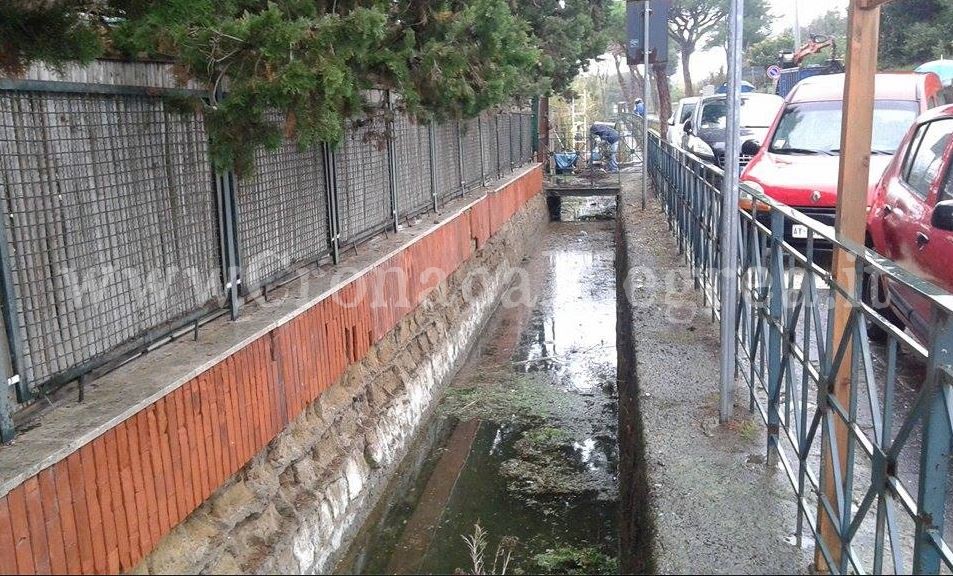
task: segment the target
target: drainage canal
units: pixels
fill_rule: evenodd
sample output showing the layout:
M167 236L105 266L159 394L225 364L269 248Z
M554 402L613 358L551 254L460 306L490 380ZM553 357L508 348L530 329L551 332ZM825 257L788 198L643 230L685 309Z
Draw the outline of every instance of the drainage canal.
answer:
M617 407L615 332L616 310L613 198L563 199L560 222L550 222L535 251L528 255L466 364L459 371L387 491L338 567L339 573L504 573L537 573L616 573L618 564ZM477 553L482 554L482 566L475 565Z

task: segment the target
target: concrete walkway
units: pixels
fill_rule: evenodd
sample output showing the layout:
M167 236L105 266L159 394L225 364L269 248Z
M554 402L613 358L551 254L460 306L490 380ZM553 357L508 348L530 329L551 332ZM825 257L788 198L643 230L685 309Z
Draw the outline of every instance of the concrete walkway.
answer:
M629 272L625 295L620 294L620 306L631 307L631 333L627 346L635 361L636 391L643 424L646 476L650 498L647 519L655 525L651 556L658 573L806 573L814 552L809 539L802 550L794 545L796 506L794 496L780 470L765 467L765 428L759 417L747 411L747 390L739 387L736 392L735 421L723 427L718 424L718 324L711 321L711 310L703 307L700 294L694 290L689 269L678 254L659 203L651 197L646 212L641 211L641 185L637 178L626 179L619 222L625 254L620 254L620 265L628 258Z

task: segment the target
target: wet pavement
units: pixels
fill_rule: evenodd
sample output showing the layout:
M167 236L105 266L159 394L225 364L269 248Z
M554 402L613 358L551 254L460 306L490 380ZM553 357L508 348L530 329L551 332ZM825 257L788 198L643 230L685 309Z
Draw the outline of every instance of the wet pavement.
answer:
M564 199L562 213L564 221L550 223L535 252L527 255L476 349L452 383L388 491L338 568L340 573L476 573L474 550L482 553L482 573L517 573L614 573L617 569L618 465L615 326L616 314L614 198Z

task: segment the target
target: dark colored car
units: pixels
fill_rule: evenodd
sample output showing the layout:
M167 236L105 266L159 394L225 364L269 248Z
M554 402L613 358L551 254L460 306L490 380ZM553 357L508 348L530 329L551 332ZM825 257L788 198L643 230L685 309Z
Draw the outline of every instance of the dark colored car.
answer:
M684 133L682 147L703 159L724 168L724 163L727 132L727 101L725 95L717 95L704 98L698 103L692 116L683 126ZM742 93L741 122L741 133L742 141L751 139L762 141L784 103L783 99L775 95L756 93ZM743 166L750 157L742 157L741 161Z
M894 261L910 272L949 291L953 291L953 150L953 106L943 106L920 116L905 137L874 191L868 215L868 243L880 254ZM870 303L889 320L902 329L906 326L921 343L928 341L932 319L932 305L916 291L896 282L884 280L879 291L864 290Z

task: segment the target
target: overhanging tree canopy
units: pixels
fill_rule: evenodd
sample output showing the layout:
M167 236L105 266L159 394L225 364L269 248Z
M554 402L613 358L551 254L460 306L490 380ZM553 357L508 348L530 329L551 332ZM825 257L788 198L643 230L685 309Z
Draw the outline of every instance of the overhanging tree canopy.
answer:
M0 5L0 73L17 74L33 61L41 60L54 65L70 60L86 61L103 54L131 58L160 58L172 61L181 77L195 79L214 89L227 77L228 96L207 109L215 164L241 168L249 164L257 145L276 145L283 135L294 136L303 144L340 139L345 121L363 108L362 91L376 86L400 91L405 109L418 118L470 117L519 97L565 89L589 59L605 51L605 41L601 34L608 0L541 0L527 3L507 0L11 0ZM280 126L268 120L265 112L274 110L287 119Z

